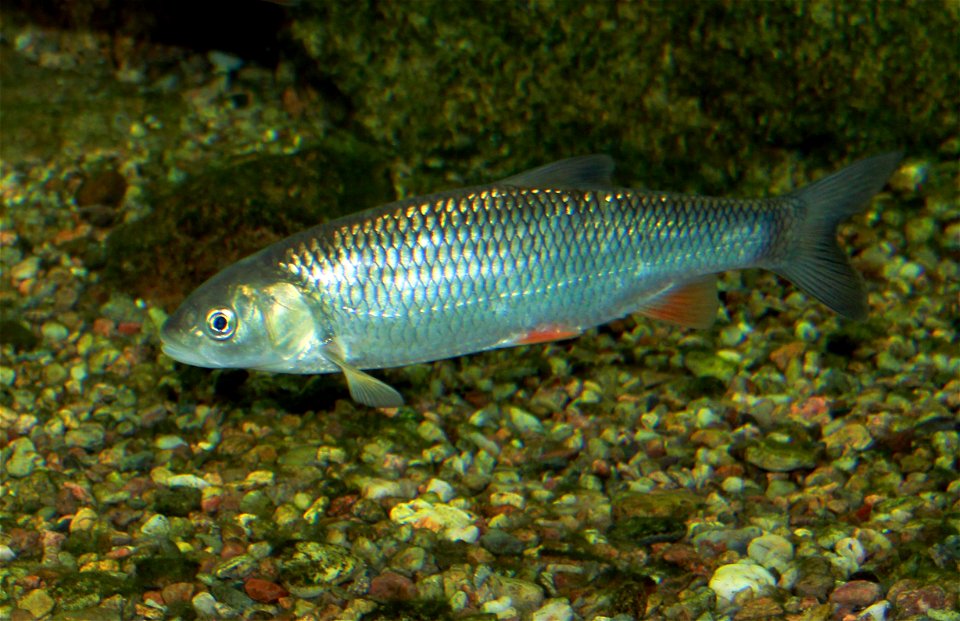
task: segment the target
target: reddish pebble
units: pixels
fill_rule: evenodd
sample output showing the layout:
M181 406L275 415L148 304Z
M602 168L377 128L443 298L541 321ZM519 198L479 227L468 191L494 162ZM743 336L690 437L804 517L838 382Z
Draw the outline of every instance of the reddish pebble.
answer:
M417 589L414 583L408 578L400 574L388 571L372 579L368 593L371 598L377 601L408 601L417 597Z
M226 541L222 547L220 555L222 559L226 560L240 555L246 553L246 546L237 541Z
M152 602L160 606L164 605L162 593L158 591L147 591L143 593L143 598L144 602Z
M141 329L141 324L138 322L121 322L117 324L117 330L120 334L129 336L134 335L139 333Z
M247 595L256 601L263 603L272 603L289 594L281 585L265 580L257 578L249 578L244 585L244 589Z
M194 589L193 583L179 582L168 585L162 589L162 594L165 605L166 604L189 602L193 595Z
M92 329L94 334L105 337L111 336L115 326L113 321L109 319L101 317L94 320Z
M863 608L873 603L879 599L881 595L881 589L879 585L873 582L862 580L853 580L838 587L832 592L829 598L831 602L846 608L857 609Z
M805 349L805 345L801 342L794 342L783 346L770 353L770 358L780 371L784 371L791 360L799 358Z

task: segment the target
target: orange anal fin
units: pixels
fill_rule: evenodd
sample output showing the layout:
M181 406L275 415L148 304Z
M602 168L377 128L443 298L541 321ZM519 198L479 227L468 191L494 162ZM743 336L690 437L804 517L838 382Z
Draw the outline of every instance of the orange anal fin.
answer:
M514 339L511 344L516 345L522 345L543 343L572 338L581 335L581 330L567 326L551 325L544 325L536 328Z
M715 322L718 305L715 275L711 275L668 288L645 302L635 311L645 316L689 327L708 328Z

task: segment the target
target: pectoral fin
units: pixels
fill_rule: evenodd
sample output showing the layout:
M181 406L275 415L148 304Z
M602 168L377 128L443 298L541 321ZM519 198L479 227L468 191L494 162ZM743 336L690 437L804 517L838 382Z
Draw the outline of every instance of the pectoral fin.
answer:
M385 383L346 362L338 346L334 345L330 347L324 352L326 357L344 373L350 394L354 401L368 406L377 408L398 407L403 405L403 398L397 391Z

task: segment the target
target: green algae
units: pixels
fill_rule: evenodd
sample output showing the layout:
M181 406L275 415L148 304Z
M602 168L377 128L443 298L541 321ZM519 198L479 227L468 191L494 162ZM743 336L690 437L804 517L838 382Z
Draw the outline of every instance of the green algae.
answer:
M105 248L106 275L112 287L129 292L134 291L155 300L179 300L193 286L223 267L283 237L319 223L326 216L342 215L392 199L383 164L383 157L374 150L352 139L328 137L323 143L304 149L293 155L275 155L235 158L211 167L161 194L148 217L119 227L110 235ZM150 276L158 273L165 274L160 283Z
M710 190L726 177L746 174L735 165L771 147L807 151L842 145L857 153L876 149L876 145L940 145L944 128L957 126L957 108L942 103L956 100L954 85L960 54L950 42L958 17L938 2L911 4L824 1L779 3L667 3L585 4L563 1L528 4L504 2L483 6L435 1L410 4L385 1L367 12L333 3L306 10L292 26L292 34L352 107L354 120L376 141L396 144L407 163L427 163L433 155L454 160L477 156L493 163L506 157L533 164L578 151L588 135L591 149L620 151L628 175L678 188L691 183L689 170L700 170Z

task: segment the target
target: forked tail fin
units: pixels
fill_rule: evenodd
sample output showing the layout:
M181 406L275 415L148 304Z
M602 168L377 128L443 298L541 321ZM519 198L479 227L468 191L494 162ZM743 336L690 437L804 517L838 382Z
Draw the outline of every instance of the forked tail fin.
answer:
M896 168L902 156L902 152L892 152L859 161L829 176L793 192L791 196L805 204L805 218L792 235L793 243L784 260L771 268L789 280L806 293L817 299L842 316L857 319L865 317L867 311L866 296L862 281L837 243L836 230L839 223L862 210L870 198L881 189Z

